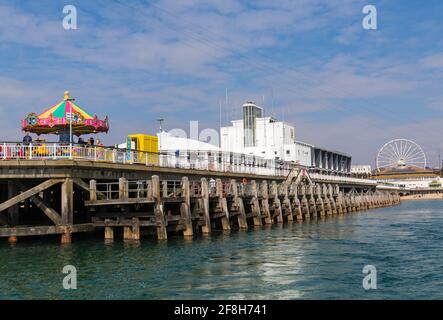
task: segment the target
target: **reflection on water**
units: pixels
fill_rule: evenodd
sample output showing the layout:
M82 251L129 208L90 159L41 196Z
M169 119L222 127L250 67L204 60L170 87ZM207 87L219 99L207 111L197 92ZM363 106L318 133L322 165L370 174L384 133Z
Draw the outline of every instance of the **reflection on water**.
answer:
M11 247L4 240L0 245L0 299L38 298L57 299L290 299L398 298L402 299L443 298L442 255L443 201L407 201L396 207L378 209L349 215L247 231L217 232L208 237L198 236L191 240L185 240L180 237L171 238L167 241L158 242L145 235L140 242L124 243L120 240L107 244L98 236L76 236L72 245L61 247L55 239L19 239L18 245ZM378 290L366 291L362 288L362 268L368 264L376 265L378 273ZM78 274L78 290L68 291L62 289L62 267L69 264L76 266Z

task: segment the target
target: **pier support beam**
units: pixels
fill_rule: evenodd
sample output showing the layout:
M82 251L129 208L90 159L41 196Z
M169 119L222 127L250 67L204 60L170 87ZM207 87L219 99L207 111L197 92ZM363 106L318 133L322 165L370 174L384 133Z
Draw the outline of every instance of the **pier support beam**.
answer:
M281 202L279 198L278 186L276 182L274 181L273 180L271 185L272 191L274 212L275 217L276 215L277 223L283 223L283 216Z
M245 210L244 208L243 199L238 196L238 188L237 183L235 179L231 179L231 193L233 196L233 201L235 206L238 211L237 221L238 223L239 229L243 230L247 230L248 228Z
M74 196L73 191L73 178L66 178L64 182L62 183L61 188L61 221L62 225L69 227L73 225L73 204L74 206L73 199ZM71 233L68 227L65 232L61 237L61 244L67 244L71 243Z
M183 177L182 180L182 197L184 198L184 202L182 202L180 207L181 221L183 228L183 236L186 237L192 237L193 235L193 231L191 214L190 207L190 186L189 181L187 177Z
M71 244L72 240L72 237L71 232L68 231L64 233L61 236L61 244Z
M167 240L167 222L165 218L163 204L161 201L161 189L159 177L160 176L154 175L152 177L152 196L155 202L154 207L154 213L157 226L157 236L158 240Z
M17 236L11 236L9 237L8 238L8 243L13 245L17 243L18 239Z
M224 230L226 231L231 229L230 227L229 214L226 197L224 197L223 190L223 185L221 179L216 179L216 194L219 199L219 206L222 211L224 215L221 219L223 231Z
M68 178L62 183L61 188L61 220L63 225L72 225L73 223L73 180L70 178Z
M261 212L259 204L258 195L257 185L255 180L251 181L251 191L253 196L252 199L251 207L253 215L253 220L254 226L262 226L262 221Z
M106 241L113 241L114 239L114 231L113 227L105 227L104 232L104 237Z
M120 200L124 200L128 199L128 184L126 178L122 177L120 178L119 179L119 198Z
M273 219L271 217L269 205L269 201L268 186L267 181L263 181L261 184L261 202L262 216L264 217L265 223L266 224L271 224L273 223Z
M293 215L291 202L289 198L289 187L288 182L284 181L282 184L282 192L283 196L282 207L283 216L286 217L287 222L290 223L293 221Z
M208 182L205 178L201 178L201 199L199 199L200 203L200 209L202 210L203 216L202 234L207 234L211 233L211 224L209 210L209 189Z

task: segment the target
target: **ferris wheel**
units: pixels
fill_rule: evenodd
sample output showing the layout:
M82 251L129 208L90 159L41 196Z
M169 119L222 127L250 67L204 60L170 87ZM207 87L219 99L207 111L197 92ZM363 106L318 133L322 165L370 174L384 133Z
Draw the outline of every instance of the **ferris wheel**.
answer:
M410 140L404 139L396 139L388 142L384 145L382 147L378 152L376 160L376 165L378 170L390 168L407 168L405 167L426 168L426 157L424 153L422 148L416 143Z

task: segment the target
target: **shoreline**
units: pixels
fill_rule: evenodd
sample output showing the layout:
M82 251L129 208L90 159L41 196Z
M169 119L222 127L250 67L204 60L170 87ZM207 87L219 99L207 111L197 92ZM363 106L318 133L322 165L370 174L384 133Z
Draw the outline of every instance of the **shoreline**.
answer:
M443 200L443 193L440 193L436 194L431 194L419 195L415 195L401 196L400 200Z

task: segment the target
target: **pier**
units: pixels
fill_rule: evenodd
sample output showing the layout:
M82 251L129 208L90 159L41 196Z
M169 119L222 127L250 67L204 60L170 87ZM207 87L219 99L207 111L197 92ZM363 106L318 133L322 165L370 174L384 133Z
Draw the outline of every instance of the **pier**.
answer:
M41 147L10 145L3 144L0 154L0 236L13 243L23 236L61 235L61 243L70 243L74 233L102 231L106 240L114 239L120 232L126 241L139 240L142 233L164 241L171 234L180 234L187 238L199 233L208 234L215 230L247 229L271 224L299 222L311 219L345 214L368 209L398 204L400 200L397 188L377 186L377 181L330 174L314 173L303 167L268 167L258 163L221 163L218 154L212 155L215 161L205 158L195 163L179 161L170 155L133 153L123 152L109 148L91 148L53 145L42 151Z

